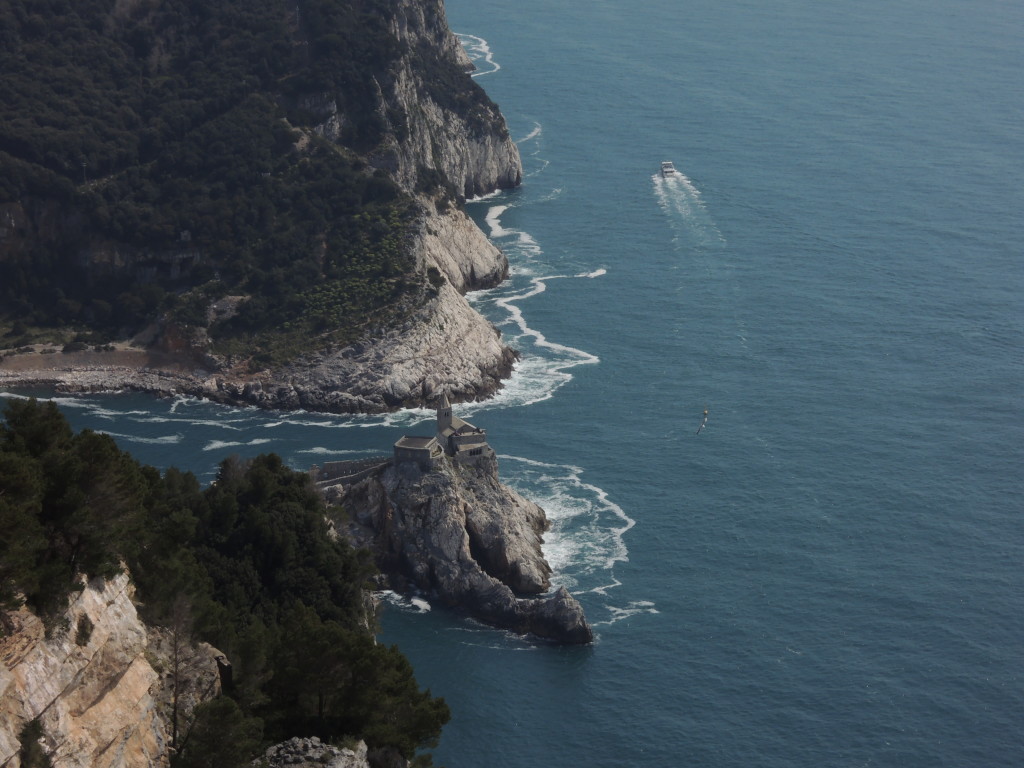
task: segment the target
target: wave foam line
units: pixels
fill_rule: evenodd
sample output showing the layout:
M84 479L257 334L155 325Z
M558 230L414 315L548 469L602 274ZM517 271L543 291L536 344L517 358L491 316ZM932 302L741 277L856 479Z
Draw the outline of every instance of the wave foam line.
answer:
M351 455L371 456L379 454L380 450L370 449L339 449L320 446L293 451L297 454L326 455L330 456Z
M660 612L654 606L655 604L650 601L643 600L639 601L632 601L624 608L612 606L605 606L610 613L610 618L604 621L595 621L591 622L592 626L599 626L610 625L637 615L650 614L659 614Z
M502 67L493 59L493 53L487 41L483 38L474 35L463 33L456 33L457 38L472 62L477 68L476 72L471 73L471 77L478 77L499 71ZM481 59L488 69L480 69Z
M416 596L406 597L391 590L381 590L374 593L376 598L400 609L410 611L416 613L428 613L431 609L430 604L424 599Z
M553 275L545 277L531 277L528 290L504 296L489 297L495 306L501 308L507 315L505 319L494 323L499 327L512 326L518 331L512 334L512 345L520 349L523 356L514 368L512 377L492 401L493 405L531 405L551 398L558 389L573 378L569 369L582 365L592 365L601 362L598 356L570 346L551 341L540 331L529 326L519 303L546 291L548 281L581 277L574 275ZM525 339L530 339L529 346L533 347L534 355L526 348Z
M700 192L684 174L677 172L677 176L666 178L657 173L652 176L654 191L660 206L669 218L674 228L695 245L708 246L720 246L725 244L725 240L707 209Z
M246 442L242 441L225 441L215 440L211 441L202 449L204 452L224 449L225 448L243 446L253 446L260 445L272 442L270 439L263 438L259 439L254 439Z
M523 174L524 178L533 178L544 172L550 166L550 161L540 156L543 150L543 129L541 124L535 121L533 127L525 137L516 141L521 157L524 161L524 167ZM530 167L525 167L528 159Z
M521 253L528 258L533 258L542 254L543 252L536 240L530 235L524 231L516 229L505 229L501 222L501 217L512 205L493 205L488 211L485 217L485 222L488 226L490 239L497 239L514 238L513 246Z
M466 204L481 202L499 197L504 194L504 190L500 189L497 189L491 192L471 197L466 200Z
M119 440L125 440L131 442L147 444L177 444L182 442L184 436L180 433L152 438L119 433L103 430L94 430Z
M569 582L586 592L606 596L608 590L621 585L614 573L615 563L628 561L628 550L623 537L636 523L619 505L610 500L606 491L582 479L583 469L577 466L557 464L502 454L499 459L518 463L519 469L509 473L509 484L528 497L533 497L548 512L553 526L544 546L545 554L556 573L558 581ZM602 580L610 578L610 583L587 585L598 572L604 573Z
M52 402L62 408L71 409L77 409L83 411L88 415L113 421L123 417L127 417L136 422L159 422L173 421L170 419L150 418L150 412L143 410L120 411L108 409L94 399L95 396L82 395L78 396L55 396L47 398L37 397L37 401ZM0 398L15 399L28 399L32 396L0 391ZM115 435L128 439L132 439L125 435ZM114 436L115 433L103 432ZM100 432L104 430L94 430Z
M521 144L537 140L543 135L543 129L540 123L535 121L533 127L527 135L521 139L515 141L516 144Z
M494 324L499 328L511 327L517 329L507 334L510 344L520 350L522 357L515 365L512 376L492 399L476 408L469 407L468 414L487 407L503 407L528 405L550 399L561 386L572 379L569 369L581 365L597 364L601 361L597 356L576 348L550 341L542 332L529 326L519 304L547 290L548 281L562 279L592 279L608 274L603 268L584 273L556 275L535 274L543 268L537 258L544 253L539 244L524 231L502 226L501 216L513 205L495 205L488 210L485 220L491 232L492 240L498 238L513 240L511 244L503 242L501 247L513 258L512 281L496 288L472 293L466 297L474 306L489 305L502 311L505 317L494 317L493 311L487 313ZM517 264L515 257L522 257Z

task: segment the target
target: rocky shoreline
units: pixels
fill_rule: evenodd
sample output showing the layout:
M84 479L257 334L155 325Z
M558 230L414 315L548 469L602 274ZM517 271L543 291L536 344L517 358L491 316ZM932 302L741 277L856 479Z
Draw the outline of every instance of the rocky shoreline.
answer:
M281 410L301 409L337 413L375 413L422 406L444 390L456 401L482 400L494 394L511 374L518 354L502 343L500 332L468 304L463 293L495 286L507 277L508 261L461 210L425 215L413 250L422 269L435 268L443 278L434 295L405 322L337 350L309 355L279 370L252 373L215 367L211 358L202 359L184 352L174 354L124 342L110 351L85 350L65 353L40 345L34 351L21 354L8 353L0 359L0 389L51 387L60 392L137 391L163 396L188 395L223 403Z
M403 593L418 591L490 625L566 644L587 644L594 639L579 602L562 586L549 595L551 570L540 548L548 523L544 510L499 481L497 459L491 454L469 463L442 461L426 471L414 462L388 463L350 484L328 485L322 490L326 499L345 511L333 520L337 530L356 546L372 550L390 588Z

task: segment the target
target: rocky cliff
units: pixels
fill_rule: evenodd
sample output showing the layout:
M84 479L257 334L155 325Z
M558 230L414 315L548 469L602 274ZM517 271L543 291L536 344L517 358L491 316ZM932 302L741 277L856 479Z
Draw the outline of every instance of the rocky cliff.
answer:
M550 588L550 569L541 552L542 532L548 527L544 510L499 482L496 459L484 457L475 464L456 464L446 461L425 473L412 461L388 466L372 476L350 486L338 486L325 490L328 499L340 503L348 519L335 521L358 545L370 547L377 555L379 565L400 591L411 587L432 595L446 605L459 608L485 623L566 643L588 643L593 636L579 603L562 587L547 597L523 597L542 594Z
M367 746L364 742L360 742L352 749L337 747L322 743L318 737L304 738L296 737L268 748L264 755L265 765L269 768L370 768ZM406 763L402 761L403 768Z
M107 581L91 580L73 600L49 639L39 618L25 608L7 615L8 630L0 644L0 767L19 768L20 735L25 724L37 718L42 726L44 748L55 768L121 768L166 765L170 739L171 662L162 633L149 631L139 618L131 599L132 589L126 574ZM186 675L179 680L179 706L183 723L192 707L219 692L218 653L208 645L189 649Z
M468 305L463 296L466 291L494 287L507 277L508 261L459 207L444 198L444 192L422 192L426 175L441 174L460 196L470 197L521 183L520 155L496 106L486 98L475 99L469 108L438 102L441 95L421 65L426 58L418 53L428 47L432 59L455 71L472 67L447 24L442 0L395 0L388 27L403 52L390 77L378 83L378 111L389 127L381 146L370 155L370 162L389 173L408 193L419 196L422 214L411 246L420 272L435 270L444 279L433 297L402 326L380 329L353 346L299 360L286 370L270 373L257 383L221 381L218 395L267 407L350 412L368 412L424 405L439 391L446 391L456 400L477 400L491 395L510 374L516 355L503 343L497 330ZM330 108L316 132L337 140L345 117Z
M496 105L486 99L477 99L465 106L445 103L444 85L430 81L439 75L437 71L424 71L420 51L426 48L449 70L469 70L472 66L447 23L442 0L396 0L390 29L405 51L392 79L381 88L381 113L387 117L390 135L382 147L373 154L374 162L389 169L407 189L415 189L425 168L440 170L465 198L519 185L522 173L518 149L510 139L504 119Z

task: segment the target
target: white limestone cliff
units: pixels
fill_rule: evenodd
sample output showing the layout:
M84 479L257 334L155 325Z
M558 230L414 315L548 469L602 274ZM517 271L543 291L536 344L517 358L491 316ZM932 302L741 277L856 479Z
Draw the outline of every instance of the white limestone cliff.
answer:
M20 734L25 723L38 718L42 726L44 747L54 768L128 768L166 765L169 736L165 676L156 670L162 655L154 645L131 600L133 590L125 573L109 580L93 579L72 599L64 616L66 628L57 628L47 640L42 621L26 608L7 614L12 629L0 641L0 767L19 768ZM193 705L219 691L216 652L207 645L196 650L191 690ZM92 626L84 635L78 631L80 623Z
M472 65L448 25L442 0L396 0L389 27L405 53L400 59L396 75L388 82L380 84L381 113L391 126L390 136L372 158L375 164L392 172L397 181L409 190L414 190L422 168L441 170L461 194L469 198L521 183L522 171L518 148L511 140L503 117L495 104L485 97L474 102L468 111L457 111L432 99L425 78L431 76L416 65L416 52L422 47L429 47L433 54L450 62L455 68L468 71Z

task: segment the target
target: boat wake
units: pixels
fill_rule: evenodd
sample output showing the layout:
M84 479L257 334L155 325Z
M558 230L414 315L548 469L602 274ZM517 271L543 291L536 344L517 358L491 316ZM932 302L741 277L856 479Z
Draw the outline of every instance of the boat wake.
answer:
M686 246L713 247L725 246L725 240L707 209L699 190L678 168L673 175L666 177L659 173L652 176L654 192L660 206L668 217L671 225L676 234L676 242Z

